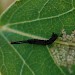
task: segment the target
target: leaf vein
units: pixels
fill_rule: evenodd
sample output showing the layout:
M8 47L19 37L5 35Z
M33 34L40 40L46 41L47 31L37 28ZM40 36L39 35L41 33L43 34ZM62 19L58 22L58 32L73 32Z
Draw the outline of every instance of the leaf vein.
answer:
M30 0L27 0L26 2L17 9L13 12L15 13L12 13L8 21L8 24L12 18L12 17L23 5L27 4Z
M17 24L21 24L33 22L38 21L50 19L59 17L69 13L75 10L75 8L72 8L72 9L64 13L60 14L56 16L47 17L38 19L26 21L17 22L9 24L6 24L6 26L16 25Z
M57 65L50 51L48 46L46 46L48 51L54 62L54 65L55 63L58 68L63 74L64 75L66 75L62 69L58 66L58 63Z
M47 0L38 12L39 13L38 18L40 17L40 14L46 5L49 1L50 0Z
M24 62L21 68L20 75L22 75L23 70L24 66Z
M24 59L16 49L9 43L8 39L4 36L2 32L1 33L1 34L6 41L15 52L23 62L28 68L32 73L34 75L36 74L34 72L26 62Z

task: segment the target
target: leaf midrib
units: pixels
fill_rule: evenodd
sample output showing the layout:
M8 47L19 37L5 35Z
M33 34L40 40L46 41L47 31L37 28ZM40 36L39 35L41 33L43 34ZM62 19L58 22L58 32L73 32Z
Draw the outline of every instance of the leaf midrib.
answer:
M43 40L41 39L45 40L49 40L46 38L34 35L27 33L16 30L9 28L5 26L2 27L4 28L0 27L2 28L1 31L5 31L18 34L23 36L32 38L36 39L40 39ZM65 42L60 40L60 36L59 39L55 41L56 44L60 44L70 46L75 46L75 43L73 42Z

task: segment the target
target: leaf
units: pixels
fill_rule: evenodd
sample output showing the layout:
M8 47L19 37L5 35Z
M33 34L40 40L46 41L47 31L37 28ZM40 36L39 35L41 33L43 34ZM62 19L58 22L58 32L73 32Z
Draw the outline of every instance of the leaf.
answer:
M71 0L19 0L21 1L16 1L12 3L10 7L3 12L0 16L0 75L66 75L70 74L67 69L67 68L59 66L55 61L50 51L51 47L54 47L54 44L53 46L49 46L33 45L27 44L11 45L10 43L11 41L26 40L31 38L44 39L49 39L51 36L53 32L58 34L59 35L61 34L61 30L64 29L66 30L67 34L71 34L72 31L75 30L75 1ZM75 71L74 70L73 75L74 75ZM73 69L75 68L74 66Z

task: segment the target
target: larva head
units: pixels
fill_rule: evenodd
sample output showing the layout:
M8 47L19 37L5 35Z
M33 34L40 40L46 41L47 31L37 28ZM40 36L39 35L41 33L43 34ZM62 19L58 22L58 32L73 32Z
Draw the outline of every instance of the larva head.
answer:
M58 35L53 32L52 36L53 38L56 37L57 39Z

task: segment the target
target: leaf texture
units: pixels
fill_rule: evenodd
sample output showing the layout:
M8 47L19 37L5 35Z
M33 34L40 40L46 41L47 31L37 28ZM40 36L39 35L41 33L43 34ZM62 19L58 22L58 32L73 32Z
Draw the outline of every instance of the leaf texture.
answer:
M63 68L58 65L53 58L53 57L50 51L50 48L54 46L49 46L33 45L27 44L11 45L10 42L12 41L25 40L33 38L38 39L49 39L51 36L53 32L59 35L61 34L61 30L64 29L65 29L68 34L71 34L72 31L75 30L75 1L73 0L20 0L18 1L16 0L0 15L0 71L1 75L66 75L70 74L67 70L67 68ZM74 75L75 71L73 74Z

